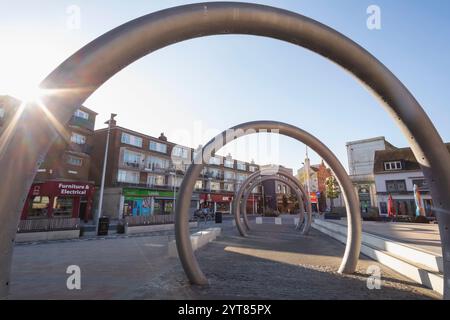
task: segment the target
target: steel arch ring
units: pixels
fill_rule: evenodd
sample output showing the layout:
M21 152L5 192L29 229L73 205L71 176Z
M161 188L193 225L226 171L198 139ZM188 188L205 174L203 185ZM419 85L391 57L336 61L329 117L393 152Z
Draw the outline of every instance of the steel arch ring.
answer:
M242 210L243 214L245 223L246 219L246 212L242 208L242 206L248 198L250 194L249 190L253 190L255 186L266 181L279 181L288 185L294 192L299 202L300 211L299 215L299 222L295 229L299 229L302 235L306 235L309 233L312 220L312 210L308 210L307 214L305 216L304 207L304 200L308 201L309 205L306 206L311 209L310 201L300 189L299 189L294 181L283 178L277 175L272 176L264 176L254 179L251 185L246 191L242 197L243 200L240 211ZM236 221L240 218L239 217L235 217ZM247 224L246 227L250 230L249 226ZM247 221L248 224L248 218Z
M0 218L2 225L0 232L0 298L7 296L8 292L13 248L21 210L40 164L58 134L47 118L51 115L53 121L63 126L67 124L76 109L105 82L125 67L144 56L159 49L185 40L213 35L228 34L241 34L261 36L280 40L306 48L336 63L353 75L377 98L404 134L429 184L439 227L443 253L444 275L444 298L450 298L450 178L450 155L434 125L420 104L402 82L384 65L360 45L330 27L302 15L282 9L251 3L227 2L213 2L192 4L175 7L149 14L128 22L104 34L85 46L62 63L41 83L41 87L47 95L42 99L48 112L43 112L36 108L25 108L17 118L17 124L9 134L0 137L1 154L0 161L0 181L6 182L0 193ZM24 146L28 156L23 156L23 149L17 146ZM179 244L181 251L188 244Z
M312 219L312 213L311 204L308 197L306 192L302 185L284 169L280 167L272 167L263 169L252 174L247 178L236 193L233 199L232 207L233 213L235 217L236 225L239 231L242 236L247 236L243 228L240 220L241 206L239 206L242 197L252 182L259 177L268 174L276 174L283 177L288 180L292 182L300 191L303 194L306 201L306 209L308 217L307 222L302 230L302 234L306 234L309 232L310 226ZM245 211L243 209L243 219L247 229L249 230L248 219ZM301 202L302 197L300 197L298 202ZM304 212L301 211L301 215L303 216ZM303 217L300 217L301 221L303 221Z

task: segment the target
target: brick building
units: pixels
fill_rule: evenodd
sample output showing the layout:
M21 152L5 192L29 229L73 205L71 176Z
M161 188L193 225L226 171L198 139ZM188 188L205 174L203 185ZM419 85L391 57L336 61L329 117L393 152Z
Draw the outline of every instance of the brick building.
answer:
M94 190L94 184L89 179L89 169L91 162L90 155L92 151L92 137L97 113L81 105L76 111L65 128L66 132L61 134L50 148L36 175L23 208L21 219L24 220L62 218L80 218L84 220L90 219L92 214L91 210ZM20 101L9 96L0 96L0 134L4 131L20 105Z
M172 214L178 190L184 175L193 158L195 153L194 149L172 143L162 134L157 138L118 126L115 120L111 126L105 184L104 199L101 215L109 216L114 219L121 219L128 216L143 216L155 214ZM236 187L252 172L259 169L256 164L237 161L229 157L214 156L204 169L195 186L195 190L191 202L191 210L207 206L216 211L230 213L230 205ZM100 184L106 140L108 130L106 128L94 131L92 163L90 170L91 176L98 186ZM250 210L255 208L258 197L250 197L249 202Z

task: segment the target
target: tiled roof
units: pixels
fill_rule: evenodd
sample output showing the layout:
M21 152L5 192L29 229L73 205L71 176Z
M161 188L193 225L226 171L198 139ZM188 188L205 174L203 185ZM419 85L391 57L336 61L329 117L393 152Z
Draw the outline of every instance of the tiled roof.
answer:
M420 166L415 157L410 147L405 148L400 148L393 150L380 150L375 152L374 161L374 174L388 172L384 170L384 163L391 161L401 161L402 163L403 171L412 171L421 170ZM446 143L447 148L450 153L450 143ZM390 172L396 172L394 171L387 171Z

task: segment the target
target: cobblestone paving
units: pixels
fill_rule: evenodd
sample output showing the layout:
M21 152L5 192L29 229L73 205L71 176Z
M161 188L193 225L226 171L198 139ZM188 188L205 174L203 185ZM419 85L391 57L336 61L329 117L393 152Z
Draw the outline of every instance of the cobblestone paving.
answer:
M169 258L167 254L167 242L173 239L172 235L162 235L87 241L78 241L17 246L15 249L10 299L200 299L407 299L440 299L439 295L412 282L393 271L382 266L382 286L380 290L369 290L366 285L368 265L380 265L362 257L356 275L341 275L336 272L339 266L344 249L342 244L314 230L307 236L302 236L293 230L292 226L254 225L249 238L243 240L230 224L225 224L222 236L196 253L202 268L210 281L210 286L198 287L189 285L177 258ZM82 271L82 289L69 291L66 287L66 267L71 264L78 264Z

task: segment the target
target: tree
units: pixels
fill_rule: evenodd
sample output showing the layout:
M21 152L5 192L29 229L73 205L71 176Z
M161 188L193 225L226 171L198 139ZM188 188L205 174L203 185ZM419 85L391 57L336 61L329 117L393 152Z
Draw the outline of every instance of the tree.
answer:
M338 198L340 194L340 191L338 183L335 177L333 176L331 176L327 178L325 182L326 186L326 195L331 201L331 211L333 211L334 207L334 199Z

